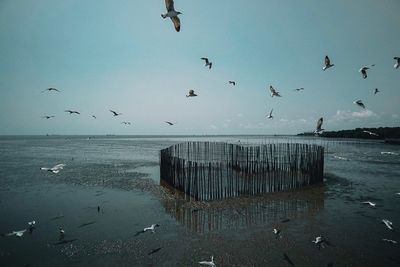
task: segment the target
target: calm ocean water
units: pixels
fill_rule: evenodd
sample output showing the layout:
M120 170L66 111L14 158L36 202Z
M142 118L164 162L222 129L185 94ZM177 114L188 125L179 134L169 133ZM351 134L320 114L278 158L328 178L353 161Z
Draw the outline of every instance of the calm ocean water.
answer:
M400 242L400 234L396 228L400 227L400 195L396 195L400 190L400 146L389 145L378 142L352 141L286 136L211 136L207 137L93 136L2 136L0 140L0 234L25 229L28 221L36 220L37 225L32 233L27 232L22 237L12 236L0 237L0 266L199 266L198 261L209 260L213 254L217 266L289 266L283 255L287 255L296 266L351 266L400 266L400 245L382 241L383 237ZM325 180L323 185L294 192L277 193L263 197L246 198L239 201L227 201L212 203L188 203L159 185L159 150L176 143L190 140L221 141L246 144L276 142L310 142L325 146ZM66 166L58 175L43 171L40 167L50 167L63 162ZM154 223L161 224L155 234L147 233L135 236L136 232ZM320 250L312 241L317 236L323 236L330 242ZM394 231L387 229L381 219L393 221ZM61 225L66 233L64 240L60 243L58 230ZM274 227L282 230L282 238L276 238L272 231ZM372 201L376 203L375 209L361 202ZM394 152L398 155L380 154L388 151ZM149 255L155 249L160 249Z

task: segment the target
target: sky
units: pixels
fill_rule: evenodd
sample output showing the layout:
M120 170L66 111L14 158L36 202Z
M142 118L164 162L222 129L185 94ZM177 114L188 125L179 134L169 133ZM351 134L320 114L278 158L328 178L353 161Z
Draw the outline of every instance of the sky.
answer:
M387 127L400 126L400 69L394 69L394 56L400 56L399 14L400 0L340 0L334 1L244 0L175 0L175 9L181 12L181 32L176 32L170 19L164 19L159 15L166 12L164 0L0 0L0 135L83 134L159 135L246 134L291 134L313 131L319 118L324 117L323 128L327 130L352 129L358 127ZM368 73L368 79L363 79L358 71L363 65L376 64ZM334 67L322 72L325 55L329 55ZM213 63L212 69L206 68L200 57L208 57ZM271 97L269 90L271 84L283 97ZM365 103L365 110L352 103L359 98ZM197 97L185 97L190 89L196 90ZM41 92L49 87L55 87L62 92ZM82 115L68 115L67 109L78 110ZM121 116L113 117L109 109L121 112ZM274 119L265 118L272 108ZM236 81L236 86L227 84L230 79ZM53 119L43 119L44 115L54 115ZM373 95L374 88L379 88L380 93ZM133 125L123 125L121 121L129 121ZM293 90L304 86L304 91ZM170 127L165 121L175 122Z

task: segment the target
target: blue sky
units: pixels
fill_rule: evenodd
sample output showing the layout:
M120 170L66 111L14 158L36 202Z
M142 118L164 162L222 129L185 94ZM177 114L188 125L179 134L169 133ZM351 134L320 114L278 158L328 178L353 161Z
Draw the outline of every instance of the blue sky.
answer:
M162 19L160 14L165 12L164 0L122 0L118 1L92 0L78 1L36 0L1 0L0 6L0 134L292 134L313 130L319 117L323 117L325 130L334 130L361 127L400 126L400 68L395 70L393 56L400 56L400 37L398 33L400 2L396 0L374 1L337 1L201 0L175 0L175 9L181 12L181 32L176 33L170 19ZM359 67L370 64L376 64L365 80L360 77ZM325 55L329 55L335 67L323 72L322 68ZM268 88L270 83L282 94L281 98L271 98ZM206 68L199 57L208 57L214 63L211 71ZM363 110L351 102L362 99L368 109ZM65 109L74 109L83 113L78 116L65 114ZM195 98L185 98L189 89L194 89L199 96ZM41 92L49 87L57 87L61 93ZM124 113L119 117L113 117L109 109ZM273 107L274 119L265 118ZM237 81L236 87L228 85L228 79ZM122 121L132 121L132 126L123 126ZM43 115L55 115L53 119L42 119ZM292 90L299 87L305 87L301 93ZM175 126L168 126L164 121L176 122ZM381 92L374 96L373 91L376 86Z

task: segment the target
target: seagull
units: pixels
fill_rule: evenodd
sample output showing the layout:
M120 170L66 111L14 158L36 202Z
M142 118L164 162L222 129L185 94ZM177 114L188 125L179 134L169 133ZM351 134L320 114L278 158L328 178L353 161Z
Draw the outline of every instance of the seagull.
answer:
M302 87L300 88L293 89L296 91L300 91L305 89Z
M342 160L348 161L348 159L347 158L335 155L332 156L337 159Z
M155 253L162 249L162 247L158 247L160 248L153 249L147 254L149 255L154 254Z
M295 266L295 265L291 260L286 253L283 253L284 258L283 259L287 261L290 266Z
M314 132L315 135L317 135L323 132L325 130L321 128L323 123L323 119L322 117L318 120L316 130Z
M331 65L330 60L328 56L325 56L325 66L322 68L324 71L329 68L334 66L334 64L332 64Z
M9 233L5 234L5 236L11 236L16 235L14 236L22 237L23 235L27 230L28 229L22 229L24 230L17 231L13 231Z
M65 168L66 164L58 164L50 168L44 167L41 168L41 170L43 170L51 172L55 174L59 173L59 171L63 169L64 166Z
M178 32L180 31L180 27L181 25L180 20L177 16L183 13L175 11L174 6L174 1L172 0L165 0L166 10L167 8L167 13L165 14L161 14L161 17L165 19L165 18L170 17L174 25L176 31Z
M65 235L65 233L64 229L60 226L59 229L59 234L60 234L59 238L60 240L64 239Z
M375 95L379 92L380 92L377 87L376 89L375 87L374 94Z
M278 92L274 89L272 85L270 85L271 97L275 96L280 97L282 96L278 93L280 92Z
M319 248L320 250L322 246L323 249L324 247L323 243L326 241L320 236L319 236L315 238L316 239L311 241L319 246Z
M191 89L190 91L189 89L189 94L185 96L188 97L194 97L198 95L193 92L195 91Z
M164 122L170 125L170 126L174 125L174 123L167 121Z
M365 105L363 104L362 100L356 100L358 101L354 101L353 103L365 109Z
M363 130L363 132L373 136L379 136L379 135L370 131Z
M35 228L36 223L34 220L30 222L28 222L28 228L30 233L32 234L32 233Z
M382 241L387 242L394 244L397 244L398 242L394 240L388 239L384 239L386 238L382 239Z
M211 257L211 261L203 261L199 262L200 265L211 266L216 266L214 262L214 259L212 255Z
M60 92L58 89L50 87L51 88L48 88L42 91L42 93L46 91L50 91L48 92L53 91Z
M267 117L267 118L272 119L273 118L272 114L273 110L272 108L268 116Z
M130 125L132 124L129 122L124 121L122 122L121 123L121 124Z
M210 70L212 66L212 62L210 62L208 58L203 57L200 59L205 61L205 66L207 67L208 66Z
M91 115L91 118L92 116L95 120L96 119L98 118L94 115Z
M361 203L365 204L369 204L371 207L375 207L376 205L377 204L370 201L365 201Z
M112 110L108 110L113 113L113 116L117 116L122 115L122 113L118 113Z
M279 229L274 228L273 231L273 232L275 235L277 239L279 237L282 238L281 234L281 230Z
M52 115L53 116L43 116L42 118L48 119L56 117Z
M400 57L396 57L392 58L397 61L396 62L394 66L395 69L398 69L400 65Z
M393 225L392 227L393 223L392 222L386 219L382 219L382 222L386 225L388 229L393 230Z
M374 64L373 64L369 66L364 66L359 69L359 71L362 75L362 76L365 80L367 77L367 72L365 72L369 69L371 69L369 68L376 65Z
M386 154L387 155L399 155L399 154L395 152L391 152L389 151L387 152L381 152L382 155Z
M233 85L234 87L236 84L236 82L234 81L228 81L228 83Z
M150 232L155 233L155 227L159 227L161 225L157 224L153 224L149 227L147 227L143 229L143 230L136 233L135 236L137 236L142 233L145 233L147 231L152 231Z
M75 113L76 114L80 114L80 112L71 110L65 110L65 112L69 112L70 115Z
M400 196L400 192L397 193L395 194Z

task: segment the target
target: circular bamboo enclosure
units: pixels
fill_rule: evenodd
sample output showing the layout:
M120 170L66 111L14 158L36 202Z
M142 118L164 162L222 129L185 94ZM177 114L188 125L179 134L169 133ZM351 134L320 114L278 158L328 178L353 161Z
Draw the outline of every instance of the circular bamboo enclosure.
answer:
M324 150L322 146L298 143L286 143L266 144L255 146L244 146L236 144L213 142L188 142L174 145L160 151L160 175L161 183L165 183L182 192L196 200L205 201L244 196L260 195L265 193L289 190L323 182Z

